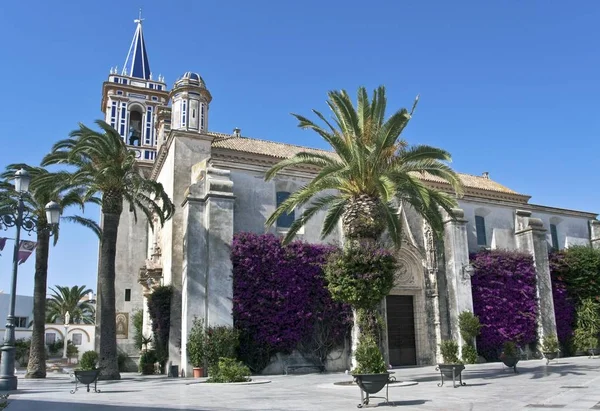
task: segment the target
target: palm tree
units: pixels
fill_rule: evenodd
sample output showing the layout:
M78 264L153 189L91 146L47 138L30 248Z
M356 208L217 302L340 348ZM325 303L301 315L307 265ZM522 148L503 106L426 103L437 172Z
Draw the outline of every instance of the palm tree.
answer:
M99 353L100 379L120 379L117 360L115 292L115 262L117 235L120 218L125 200L129 204L129 208L137 221L137 210L142 210L152 228L153 217L157 216L161 225L174 214L174 206L160 183L147 178L142 173L137 164L134 152L128 149L119 133L104 121L98 119L96 123L102 131L95 131L82 124L70 134L70 138L57 142L43 161L42 165L59 164L71 165L76 168L68 183L86 190L86 196L91 197L97 193L101 193L102 235L100 246L98 284L98 305L99 317L97 323L97 328L100 338Z
M63 210L72 206L77 206L83 210L85 202L97 202L97 198L93 197L84 199L82 189L64 186L66 175L62 173L52 173L41 167L34 167L23 164L10 164L0 176L7 180L12 179L16 171L22 168L28 171L31 177L31 181L28 195L24 199L24 210L36 221L37 243L35 262L33 313L33 326L29 359L27 369L26 378L46 378L45 343L45 329L48 262L50 238L52 233L55 245L58 240L59 234L58 227L50 227L47 223L45 205L51 201L56 201ZM0 181L0 209L9 209L14 208L17 202L17 195L12 185L7 181ZM73 222L91 228L99 237L101 229L94 221L80 216L63 216L61 220Z
M46 321L49 323L54 323L59 319L64 321L66 313L69 312L72 323L77 324L93 324L95 311L93 305L85 298L93 291L90 289L86 289L86 286L74 286L70 288L63 286L54 286L57 288L50 288L53 294L47 300Z
M320 210L327 209L321 232L323 238L331 233L341 219L344 235L349 240L378 240L386 229L395 245L399 247L402 240L401 225L398 216L402 204L411 205L439 234L443 229L443 220L440 208L449 211L456 206L455 197L450 193L441 191L425 184L419 177L426 174L443 179L458 195L463 191L459 176L445 163L451 160L450 154L444 150L424 145L410 146L400 136L412 116L418 100L417 96L411 111L400 109L385 120L386 103L385 88L381 86L375 90L370 102L365 87L358 89L358 103L356 109L346 91L330 91L327 104L333 113L333 125L318 111L312 110L327 126L323 127L300 115L293 114L299 121L299 128L315 130L333 149L334 153L301 152L276 164L266 174L265 180L271 179L283 170L300 166L316 168L319 172L310 182L288 197L274 212L266 222L267 226L272 225L278 217L312 201L301 215L293 223L284 239L286 243L291 241L300 228ZM325 191L329 193L316 196Z

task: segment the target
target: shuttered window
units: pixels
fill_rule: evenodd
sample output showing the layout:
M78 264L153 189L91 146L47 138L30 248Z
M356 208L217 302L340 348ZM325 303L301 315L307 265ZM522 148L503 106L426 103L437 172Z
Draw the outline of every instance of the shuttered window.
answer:
M558 236L557 232L557 228L555 224L550 224L551 239L552 243L552 247L556 250L558 250L559 249Z
M295 218L293 210L291 213L285 213L280 216L277 220L277 227L284 228L289 228L292 224ZM277 206L278 207L290 196L290 192L277 192L276 196Z
M486 232L485 225L485 221L484 217L480 216L475 216L477 243L479 245L483 245L483 246L487 245Z

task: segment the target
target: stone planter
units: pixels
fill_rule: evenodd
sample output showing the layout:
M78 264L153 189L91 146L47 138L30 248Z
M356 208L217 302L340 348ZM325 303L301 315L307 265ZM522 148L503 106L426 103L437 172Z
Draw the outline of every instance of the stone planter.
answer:
M386 392L385 397L374 397L377 398L384 398L387 404L388 401L388 391L387 387L390 381L395 381L395 377L390 377L390 373L382 373L380 374L354 374L352 375L355 381L361 390L361 403L356 407L361 408L369 403L370 398L375 398L371 395L377 393L386 387Z
M504 365L510 368L514 368L513 369L516 374L517 372L516 366L520 359L516 356L509 356L501 355L501 357L500 358Z
M462 372L466 367L462 364L438 364L437 370L439 370L441 375L442 381L438 385L439 387L443 386L444 382L444 377L452 379L453 383L453 387L455 388L457 387L456 382L457 377L459 381L459 386L463 386L467 384L462 381Z
M74 371L74 375L76 379L76 385L74 389L70 391L73 395L78 389L78 383L81 383L82 385L86 385L88 393L90 390L90 385L94 383L94 392L100 392L100 390L97 390L97 382L100 372L99 368L94 370L78 370Z

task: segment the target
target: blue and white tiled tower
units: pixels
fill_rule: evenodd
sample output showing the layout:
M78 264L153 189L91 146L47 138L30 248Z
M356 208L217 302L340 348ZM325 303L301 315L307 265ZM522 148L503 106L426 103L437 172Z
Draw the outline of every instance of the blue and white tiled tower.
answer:
M154 81L150 67L142 26L142 20L141 16L134 21L137 26L125 62L121 71L116 68L111 68L108 80L103 83L102 98L102 110L105 114L105 121L116 129L126 142L136 152L136 156L140 161L152 163L155 159L157 142L156 133L156 115L159 107L167 106L169 95L164 78L160 75Z

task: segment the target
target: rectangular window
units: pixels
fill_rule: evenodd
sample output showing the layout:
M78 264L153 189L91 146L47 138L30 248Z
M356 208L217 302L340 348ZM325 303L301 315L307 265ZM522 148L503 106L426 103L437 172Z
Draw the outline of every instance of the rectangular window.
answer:
M277 227L282 228L289 228L292 224L295 219L294 212L293 210L291 213L285 213L280 216L277 220ZM277 208L290 196L290 192L277 192L276 196Z
M150 89L154 89L154 84L150 83L149 86Z
M159 91L162 90L162 86L161 85L157 85L157 88Z
M72 341L73 345L77 346L82 344L82 334L80 333L73 333L72 336Z
M487 245L486 232L485 225L485 221L484 217L480 216L475 216L476 227L477 241L477 245L479 245L483 246Z
M56 340L56 334L54 333L45 333L45 344L47 345L54 344Z
M131 301L131 289L125 289L125 301Z
M186 115L187 105L186 101L183 101L182 104L182 120L181 124L184 128L186 125Z
M119 83L119 78L115 77L113 78L113 82L118 83Z
M124 85L128 84L128 80L127 79L123 79L122 82L122 84L126 84Z
M205 107L204 103L201 103L200 123L200 130L205 130Z
M15 317L15 326L19 328L27 328L27 323L28 317Z
M154 107L151 106L147 107L146 120L145 135L145 139L144 141L145 145L154 145L153 133L153 129L152 125L153 121L153 108Z
M557 232L557 228L555 224L550 224L551 239L552 243L552 248L556 250L560 249L559 248L558 236Z

